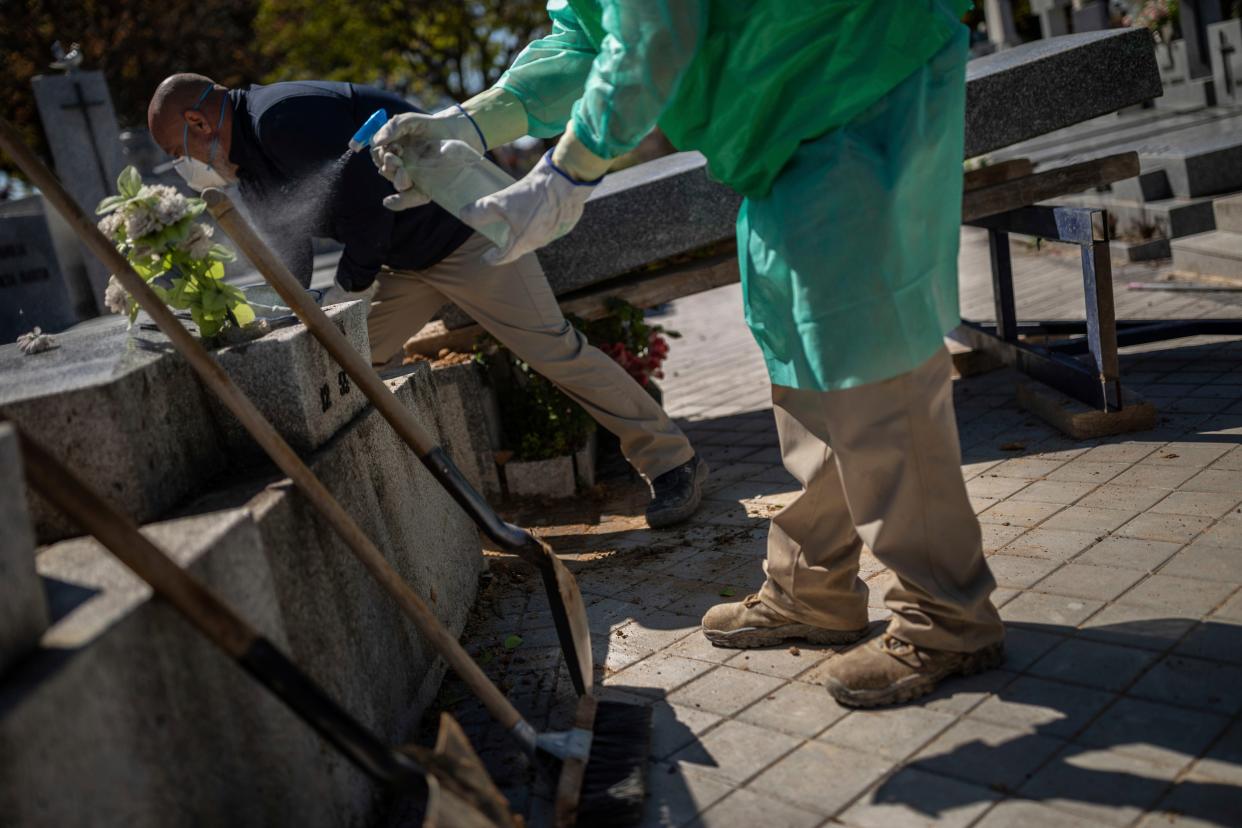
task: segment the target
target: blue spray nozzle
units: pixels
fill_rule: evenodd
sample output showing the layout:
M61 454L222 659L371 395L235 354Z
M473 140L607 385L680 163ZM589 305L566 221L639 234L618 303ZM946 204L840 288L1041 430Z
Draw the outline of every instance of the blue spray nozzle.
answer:
M359 152L370 144L372 138L389 119L385 109L379 109L370 116L349 141L349 148L355 152Z

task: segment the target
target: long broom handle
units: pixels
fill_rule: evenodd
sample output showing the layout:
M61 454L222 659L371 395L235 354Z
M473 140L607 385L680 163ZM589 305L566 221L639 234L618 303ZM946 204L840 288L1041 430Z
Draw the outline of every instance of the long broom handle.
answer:
M208 188L202 193L208 209L233 241L366 396L375 407L464 510L491 539L506 548L520 550L537 543L527 531L502 521L486 501L475 491L411 413L385 385L368 361L358 353L322 310L309 296L284 263L256 233L224 192Z
M501 725L510 730L523 722L522 716L492 682L422 600L387 561L363 531L203 346L190 334L60 184L56 177L23 142L20 135L7 119L0 117L0 148L14 160L31 181L56 208L91 251L111 270L123 287L147 313L206 384L232 412L261 447L327 521L355 555L462 680L466 682Z
M17 428L26 476L33 489L90 534L203 633L361 769L380 781L394 786L421 777L422 770L410 758L391 749L336 704L311 679L197 579L188 574L141 533L136 525L29 437Z

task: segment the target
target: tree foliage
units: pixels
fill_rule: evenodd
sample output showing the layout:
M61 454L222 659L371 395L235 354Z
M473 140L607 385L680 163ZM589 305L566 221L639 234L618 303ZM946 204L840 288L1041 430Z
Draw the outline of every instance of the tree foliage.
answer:
M431 107L447 99L460 101L492 85L528 41L548 27L544 0L378 0L362 3L339 0L263 0L255 25L257 46L274 66L268 80L319 78L373 83L417 97Z
M226 85L241 85L261 79L272 68L265 53L254 48L254 21L260 0L11 0L0 0L0 66L0 111L23 131L28 141L46 156L46 149L30 83L32 76L51 72L51 44L58 39L67 49L70 43L80 43L84 57L82 68L104 71L121 126L145 126L148 97L164 76L180 71L201 72Z

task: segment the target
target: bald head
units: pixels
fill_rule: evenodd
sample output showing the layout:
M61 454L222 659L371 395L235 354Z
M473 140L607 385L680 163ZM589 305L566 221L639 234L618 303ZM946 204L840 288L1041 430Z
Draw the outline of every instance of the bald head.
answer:
M193 73L180 73L170 76L160 83L151 98L148 109L148 126L157 144L173 155L181 154L173 151L180 146L186 115L194 110L205 90L210 87L212 91L198 108L213 113L217 108L208 104L228 91L206 76Z

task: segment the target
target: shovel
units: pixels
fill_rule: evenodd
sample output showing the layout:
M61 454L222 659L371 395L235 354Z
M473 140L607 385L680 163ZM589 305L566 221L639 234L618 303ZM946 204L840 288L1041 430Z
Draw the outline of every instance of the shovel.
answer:
M140 532L136 524L84 484L75 474L16 428L28 480L33 489L96 539L202 633L368 776L400 795L420 795L426 800L424 828L520 828L522 821L511 814L507 801L493 783L454 719L443 713L435 749L411 745L398 750L388 746L342 709L302 671L204 585L187 573Z

